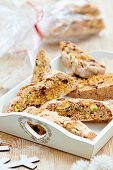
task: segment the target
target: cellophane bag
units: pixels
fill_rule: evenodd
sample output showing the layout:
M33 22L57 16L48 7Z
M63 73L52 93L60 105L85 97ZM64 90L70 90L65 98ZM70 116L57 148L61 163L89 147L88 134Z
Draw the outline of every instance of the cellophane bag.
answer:
M36 55L38 48L40 45L42 38L39 31L38 30L38 24L40 21L41 16L42 18L42 11L41 9L37 9L32 3L28 1L24 1L20 2L19 0L5 0L0 3L0 95L4 94L6 92L21 82L30 75L32 74L33 66Z
M98 8L91 4L86 0L60 0L46 7L44 11L46 13L45 14L42 20L39 24L39 27L43 35L45 41L50 43L57 42L64 40L78 41L82 39L87 38L92 35L97 34L104 29L104 23L102 18L100 14L100 10Z

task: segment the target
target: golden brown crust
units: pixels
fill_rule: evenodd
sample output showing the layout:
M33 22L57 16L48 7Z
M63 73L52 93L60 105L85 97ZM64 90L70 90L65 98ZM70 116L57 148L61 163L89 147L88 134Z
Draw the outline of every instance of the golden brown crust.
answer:
M78 46L73 43L69 41L63 41L61 42L60 43L61 53L61 57L62 63L63 63L65 67L70 68L71 68L72 72L77 75L83 78L88 78L92 75L104 74L106 69L105 66L104 66L99 63L93 58L86 53L84 51L79 48L78 47Z
M92 140L97 136L94 132L90 132L87 137L88 139Z
M20 90L17 94L17 96L20 96L24 93L22 92L26 93L28 90L29 89L36 85L37 84L30 84L26 85L20 88Z
M90 99L101 100L99 101L104 100L108 100L113 99L113 73L106 73L103 75L91 76L90 78L86 79L82 79L78 77L76 77L76 75L73 75L73 77L75 76L75 80L78 85L78 89L75 93L75 91L73 91L69 94L67 95L73 98L83 98L88 99L92 98Z
M31 114L38 115L47 109L43 108L39 107L41 108L38 108L34 107L36 106L30 106L32 107L28 107L22 112L30 113Z
M71 4L65 7L70 8L71 8L70 12L72 13L72 12L76 14L76 13L79 14L87 15L98 16L100 13L99 9L94 6L90 4L86 4L82 6L77 5L73 6L73 3L71 6Z
M33 72L32 83L37 83L43 80L44 80L44 79L47 73L48 74L51 70L51 68L48 57L45 50L40 50L38 54L37 55L35 63L34 71Z

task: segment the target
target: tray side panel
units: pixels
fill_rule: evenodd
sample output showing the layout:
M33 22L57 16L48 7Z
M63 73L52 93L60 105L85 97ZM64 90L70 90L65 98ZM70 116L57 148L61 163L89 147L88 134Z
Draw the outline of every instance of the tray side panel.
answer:
M93 156L106 144L113 135L113 121L109 124L107 125L109 126L104 129L103 128L102 136L100 133L99 140L97 136L97 141L94 145L94 149L92 155Z
M13 115L15 116L8 116L0 117L0 131L2 131L6 133L11 134L15 136L20 137L24 139L26 139L30 141L34 142L47 146L60 150L66 152L82 157L89 159L91 158L94 146L89 142L85 142L82 140L76 140L61 132L61 131L54 127L43 122L39 123L41 122L38 120L33 121L33 119L31 118L26 118L26 121L30 121L35 124L37 123L44 126L47 131L47 134L43 137L41 139L37 139L34 135L29 132L23 127L20 125L21 117L22 116L17 116ZM24 121L23 124L24 126ZM89 141L91 140L86 140Z

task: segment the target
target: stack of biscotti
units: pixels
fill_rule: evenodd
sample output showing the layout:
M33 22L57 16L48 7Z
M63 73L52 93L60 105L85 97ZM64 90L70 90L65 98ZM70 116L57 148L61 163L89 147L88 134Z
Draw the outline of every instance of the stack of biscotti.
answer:
M26 113L34 114L49 120L61 126L70 132L79 136L93 140L96 136L96 134L92 131L84 124L81 122L106 122L111 120L112 118L113 107L109 102L92 100L93 99L82 99L64 98L60 98L62 99L53 100L46 103L39 108L33 106L29 107L28 107L23 111ZM37 129L38 129L38 127L34 128ZM31 126L33 129L32 125Z
M71 72L81 77L82 78L89 78L90 75L95 75L104 74L106 69L105 66L104 66L96 61L93 57L90 56L82 50L78 48L75 44L69 41L65 42L67 41L62 41L61 43L60 41L61 56L61 60L65 67L69 68L73 71Z
M80 39L86 37L90 36L88 35L93 35L98 33L104 29L105 28L103 20L100 16L100 12L99 9L94 6L90 4L85 0L78 0L80 1L74 0L65 0L61 1L58 1L55 5L55 2L52 6L51 5L47 11L46 15L44 16L43 20L39 25L42 31L43 35L48 41L51 40L68 38L72 39L73 36L75 40ZM45 29L42 28L45 23L46 21L46 24Z
M24 111L24 112L37 115L44 118L49 120L59 125L67 130L72 133L79 136L92 140L96 137L96 134L84 124L78 120L77 121L73 120L72 120L68 117L60 116L57 112L53 112L46 109L38 109L35 107L29 107L25 110ZM37 126L36 126L37 128L34 129L40 128Z
M8 112L20 112L27 108L27 107L32 106L40 107L41 106L47 102L53 99L57 99L66 95L73 90L76 89L76 83L74 80L74 78L65 73L58 71L54 71L49 74L47 74L46 78L42 81L36 84L30 84L25 86L21 88L17 95L18 97L9 102L7 106L5 111Z
M5 108L4 112L19 112L23 111L29 113L35 114L54 122L61 126L67 130L72 133L88 139L94 139L95 136L96 138L96 134L92 131L85 125L78 120L72 120L67 116L60 116L58 112L52 112L48 110L40 107L41 106L51 100L57 98L57 99L64 96L74 89L76 89L76 83L74 78L68 74L59 71L51 70L50 67L49 62L46 55L44 51L40 51L38 55L39 57L36 58L36 63L33 74L32 83L21 88L17 95L17 98L16 98L9 102L7 106ZM37 125L35 129L36 131L37 129L37 133L41 134L46 133L44 129L38 125ZM28 124L33 128L35 127L31 124ZM43 55L43 60L42 57L42 53ZM43 113L41 112L44 111Z
M113 73L105 73L106 67L101 64L97 62L94 58L90 56L82 50L77 47L74 43L67 41L68 42L63 41L60 43L61 55L61 60L65 67L70 68L70 70L73 72L69 74L70 76L74 77L75 81L77 84L77 89L76 91L72 91L68 96L76 98L80 98L100 100L106 100L113 99Z
M62 61L64 65L72 70L72 73L66 73L59 71L51 69L49 61L46 52L42 49L37 56L33 74L32 83L27 85L23 86L18 93L16 98L9 102L5 107L4 112L25 112L41 116L42 117L54 122L61 126L70 132L77 135L90 139L94 139L97 135L93 132L85 125L81 122L103 122L110 121L112 118L113 105L108 102L104 101L97 101L100 100L104 100L108 99L113 98L113 73L105 73L105 67L96 61L90 56L78 48L77 46L70 42L61 42L60 44ZM38 126L36 127L40 133L44 133L44 129ZM61 98L68 94L70 96L78 99L70 98ZM98 100L92 100L96 98ZM29 125L33 128L33 125Z

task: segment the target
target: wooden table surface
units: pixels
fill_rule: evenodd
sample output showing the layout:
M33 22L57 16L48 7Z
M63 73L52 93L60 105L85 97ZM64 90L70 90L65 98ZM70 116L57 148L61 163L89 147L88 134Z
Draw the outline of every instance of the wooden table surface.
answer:
M28 155L28 157L34 156L38 156L40 160L40 162L35 164L37 164L37 170L69 170L73 163L77 160L82 159L82 158L66 153L50 148L21 139L4 133L0 132L0 136L3 143L10 146L10 151L8 152L0 152L0 158L5 156L10 157L12 161L14 160L18 160L20 154L24 154ZM106 28L103 32L101 36L95 36L89 39L82 42L77 43L80 47L86 51L99 50L113 51L113 0L90 0L92 3L99 7L102 13L105 22ZM113 159L113 138L111 138L107 144L97 153L97 155L106 154L112 157ZM59 54L59 50L58 45L51 45L43 44L42 47L46 49L49 54L50 59L54 58L55 57ZM17 168L20 169L27 169L25 168Z

